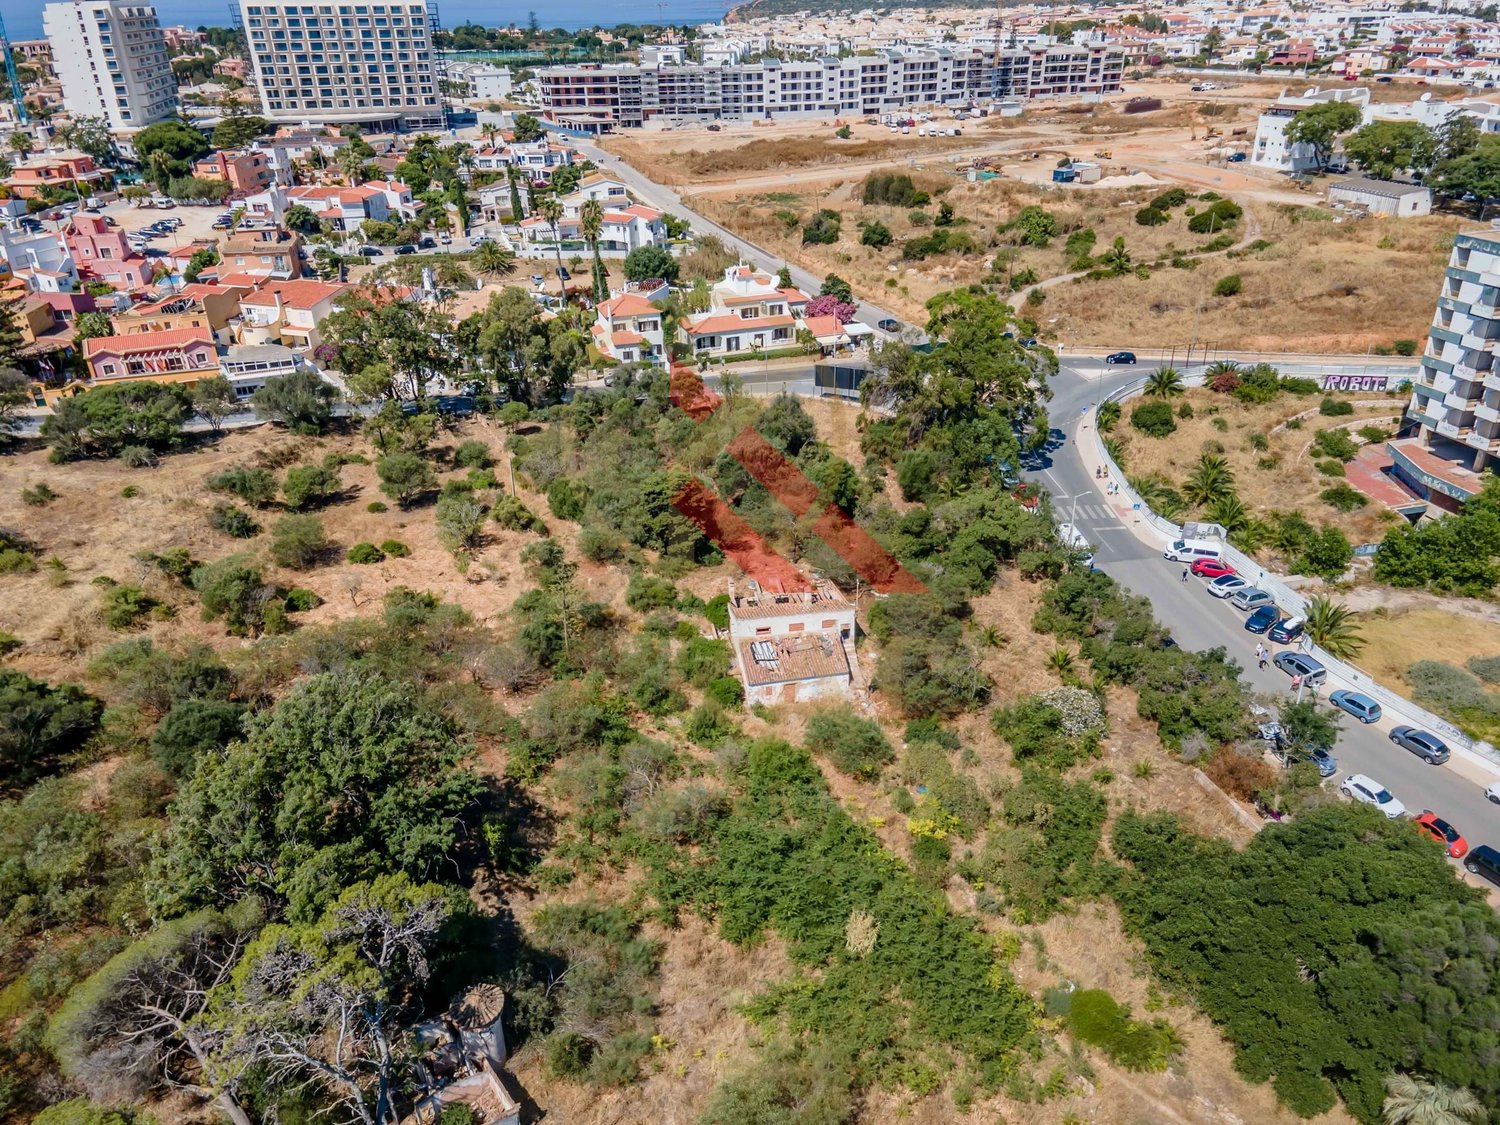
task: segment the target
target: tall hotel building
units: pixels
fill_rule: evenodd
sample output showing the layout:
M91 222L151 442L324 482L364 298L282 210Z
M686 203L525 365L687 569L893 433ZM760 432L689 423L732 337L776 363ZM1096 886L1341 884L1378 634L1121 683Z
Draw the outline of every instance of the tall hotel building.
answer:
M114 133L131 132L175 115L179 109L178 89L154 6L124 0L71 0L46 4L43 10L43 26L51 47L54 67L63 89L64 106L72 117L91 116L103 118Z
M240 0L240 15L266 118L277 124L356 124L370 131L408 131L443 127L442 103L432 45L432 22L426 2L337 4L294 3L289 0Z

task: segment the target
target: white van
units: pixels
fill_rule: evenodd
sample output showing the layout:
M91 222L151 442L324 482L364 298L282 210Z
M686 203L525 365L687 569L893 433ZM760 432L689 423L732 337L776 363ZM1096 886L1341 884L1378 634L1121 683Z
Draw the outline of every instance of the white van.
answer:
M1168 561L1190 563L1200 560L1219 560L1222 556L1225 546L1221 541L1198 539L1175 540L1166 548L1162 557Z

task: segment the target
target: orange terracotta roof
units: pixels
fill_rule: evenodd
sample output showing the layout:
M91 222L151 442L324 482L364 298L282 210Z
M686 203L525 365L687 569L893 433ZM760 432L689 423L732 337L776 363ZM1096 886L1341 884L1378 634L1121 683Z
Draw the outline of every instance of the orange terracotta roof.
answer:
M645 344L645 338L640 334L630 331L621 331L611 334L611 342L613 346L618 347Z
M750 685L763 685L833 677L847 677L851 673L840 638L836 634L816 633L741 641L738 645L741 666ZM755 654L756 648L769 654L768 659L758 660Z
M350 287L346 285L309 279L298 279L286 281L273 281L259 287L257 291L241 299L241 304L260 306L275 306L278 296L283 307L298 309L311 309L320 302L343 294Z
M736 316L720 315L706 317L687 326L688 332L693 335L700 335L733 332L737 330L750 331L792 326L794 322L791 316L744 318Z
M841 323L832 315L805 318L804 326L817 338L842 336L843 332Z
M600 314L611 319L618 316L632 316L658 314L658 310L646 298L633 294L622 294L601 303L597 308Z
M90 358L101 352L121 353L154 350L161 348L184 348L194 342L212 346L212 336L207 328L198 327L91 338L85 342L85 355Z

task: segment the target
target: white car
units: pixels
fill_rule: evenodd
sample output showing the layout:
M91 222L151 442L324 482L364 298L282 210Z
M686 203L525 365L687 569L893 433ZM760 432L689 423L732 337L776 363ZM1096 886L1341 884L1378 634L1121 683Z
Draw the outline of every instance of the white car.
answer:
M1485 797L1493 803L1500 804L1500 780L1488 786L1484 791Z
M1223 599L1228 598L1241 590L1249 588L1250 584L1243 578L1236 575L1223 575L1212 580L1207 586L1207 591L1214 597Z
M1363 774L1351 774L1344 781L1340 787L1341 792L1359 802L1373 805L1388 818L1393 819L1403 816L1406 811L1404 805L1378 782Z

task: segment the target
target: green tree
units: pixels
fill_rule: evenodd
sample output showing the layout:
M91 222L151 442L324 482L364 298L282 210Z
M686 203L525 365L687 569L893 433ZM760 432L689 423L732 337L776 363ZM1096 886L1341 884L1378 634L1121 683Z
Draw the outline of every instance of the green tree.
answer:
M566 302L566 286L562 274L561 238L560 225L564 215L564 207L560 200L554 196L549 196L542 199L534 208L535 214L551 226L558 273L559 296Z
M95 388L58 400L53 413L42 422L41 437L52 446L52 458L59 462L90 456L115 456L127 447L136 446L159 452L174 448L181 442L183 426L193 410L189 393L180 385L141 382Z
M272 131L272 123L263 117L242 115L224 117L215 128L210 141L212 148L222 150L229 150L242 148L257 138Z
M515 116L513 126L513 139L519 143L529 143L539 140L545 135L540 120L533 115L522 113Z
M1181 395L1185 390L1185 384L1179 371L1175 368L1163 365L1156 369L1147 376L1143 389L1145 394L1152 397L1167 399Z
M381 491L405 508L419 495L435 487L437 483L435 474L429 464L415 453L398 451L383 455L376 461L376 469L380 482Z
M1439 141L1433 130L1417 122L1377 122L1362 126L1344 141L1344 154L1364 171L1379 179L1391 179L1405 172L1426 173L1438 159Z
M638 247L629 253L624 260L623 269L625 277L629 280L638 282L658 278L671 283L675 282L678 276L678 264L676 259L667 248L651 245Z
M819 291L819 296L832 296L844 303L853 305L857 303L850 284L837 274L831 273L824 278Z
M70 683L56 686L34 679L17 669L0 667L0 777L7 786L34 777L40 768L57 758L76 752L91 738L98 728L103 707L99 700Z
M16 369L0 366L0 439L7 433L20 428L22 424L22 409L32 404L33 398L30 388L29 380ZM5 314L0 309L0 318Z
M1304 614L1306 633L1311 640L1335 657L1340 659L1353 658L1363 648L1364 642L1351 610L1323 596L1317 596L1309 600Z
M268 380L250 399L258 417L280 422L295 433L314 435L324 433L332 420L332 406L338 397L336 389L314 372L300 369L287 375Z
M509 187L512 221L520 222L526 215L519 186L519 173L513 164L506 167L506 175Z
M179 794L174 816L149 874L147 889L155 908L167 915L258 894L286 906L288 917L306 922L356 880L400 872L417 879L435 874L461 840L461 819L481 790L478 779L466 764L471 748L450 718L422 701L411 684L399 684L366 672L322 673L302 681L276 706L247 720L246 740L204 759Z
M160 189L165 190L172 179L187 176L194 161L208 154L212 147L206 137L198 130L182 120L172 119L148 125L135 135L134 144L138 160L152 172L152 178Z
M216 562L193 568L190 579L193 588L199 593L204 619L210 621L222 619L231 635L254 635L274 623L281 595L275 586L265 583L259 568L242 555L231 555Z
M472 549L479 544L487 513L484 506L467 493L440 498L435 508L434 517L439 540L451 551L458 552Z
M482 369L504 387L514 402L538 404L559 399L587 358L585 338L563 318L543 318L539 305L519 288L509 287L492 296L485 308L462 321L457 332L465 352L478 358Z
M1291 145L1303 144L1311 147L1317 167L1321 170L1327 167L1338 138L1358 126L1362 118L1360 108L1353 103L1336 101L1318 103L1298 111L1287 126L1285 132L1286 139Z
M322 506L338 494L341 486L337 469L330 465L297 465L289 469L281 487L286 507L294 511Z
M888 227L877 220L872 220L861 224L861 244L874 249L881 249L892 244L893 237Z
M802 232L802 245L830 245L838 242L841 228L840 212L824 208L815 211L803 225Z
M199 380L194 386L191 393L193 412L207 422L214 435L221 432L225 418L239 407L239 400L232 385L226 377L212 376Z
M283 223L288 229L305 234L317 234L321 228L321 221L313 210L305 205L299 203L288 208L283 217Z
M476 272L485 277L492 278L509 274L515 271L516 259L514 253L493 242L483 242L474 252L471 262Z
M398 398L425 399L429 381L457 370L457 357L451 344L454 326L450 317L438 306L413 298L396 297L382 290L368 289L344 295L337 310L319 324L325 343L319 347L319 357L351 377L376 369L384 373L385 394Z

